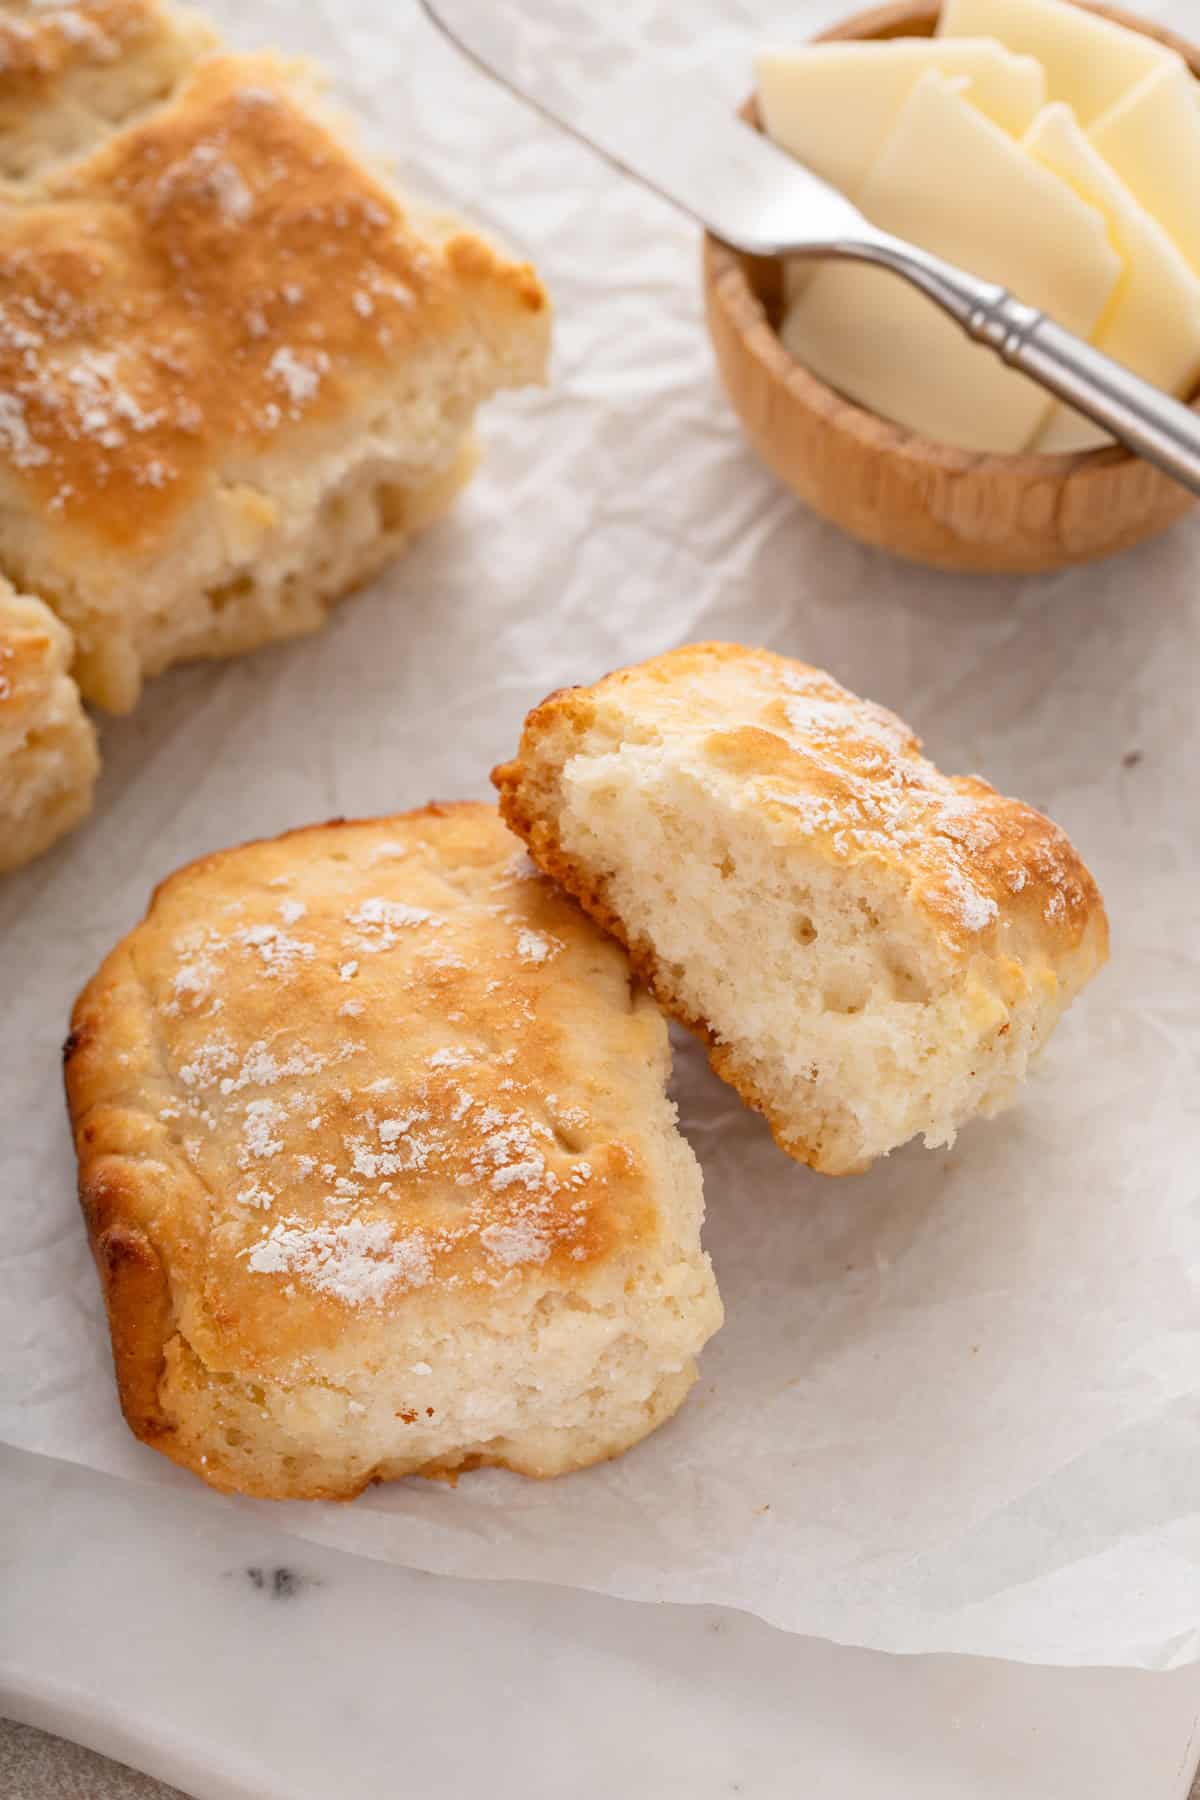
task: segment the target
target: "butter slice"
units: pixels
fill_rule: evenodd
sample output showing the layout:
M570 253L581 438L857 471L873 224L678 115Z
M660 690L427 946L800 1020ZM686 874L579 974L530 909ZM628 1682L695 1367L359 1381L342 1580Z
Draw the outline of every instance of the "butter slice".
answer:
M997 281L1086 338L1105 310L1122 270L1100 213L964 100L958 84L928 70L916 83L859 197L864 211L877 224L988 280ZM993 352L972 343L932 302L892 274L857 264L828 262L822 265L786 314L780 337L796 359L861 404L931 439L979 452L1026 449L1046 420L1052 403L1049 394L1003 365Z
M1153 71L1171 64L1184 67L1175 53L1141 33L1125 28L1064 0L944 0L938 27L939 37L996 37L1007 49L1036 57L1045 71L1048 100L1067 102L1085 128Z
M1189 394L1200 375L1200 281L1159 225L1147 215L1080 128L1070 108L1058 102L1045 108L1029 129L1024 144L1033 158L1069 184L1080 199L1096 207L1105 218L1111 243L1124 264L1124 271L1093 333L1093 344L1164 391L1177 395ZM1113 441L1099 428L1064 406L1056 406L1039 440L1038 449L1062 451L1092 448Z
M1150 74L1091 125L1090 139L1144 209L1159 223L1194 270L1200 273L1200 88L1183 63L1176 60Z
M1014 136L1022 136L1045 101L1045 80L1039 64L1031 57L1013 55L993 40L904 38L890 40L816 44L761 53L754 64L761 119L770 138L833 186L855 199L911 88L929 67L948 77L967 77L966 99Z

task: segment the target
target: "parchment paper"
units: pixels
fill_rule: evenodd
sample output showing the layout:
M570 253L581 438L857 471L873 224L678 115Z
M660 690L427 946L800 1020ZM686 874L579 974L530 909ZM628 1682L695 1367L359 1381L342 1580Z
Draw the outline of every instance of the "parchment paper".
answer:
M0 1068L3 1085L0 1263L0 1438L140 1480L191 1482L128 1437L117 1412L97 1287L76 1207L57 1065L71 1000L102 954L140 914L153 881L204 850L317 819L487 793L486 771L512 749L524 711L550 689L701 636L761 642L815 662L911 719L945 768L981 772L1060 819L1091 861L1111 908L1114 962L1063 1024L1018 1109L1001 1122L972 1125L950 1152L902 1151L863 1178L831 1183L791 1165L688 1044L679 1051L675 1084L684 1126L704 1163L711 1246L729 1318L680 1417L615 1464L547 1485L489 1472L448 1488L411 1481L338 1507L269 1508L298 1533L427 1570L572 1583L639 1599L728 1602L793 1630L893 1651L957 1651L1047 1662L1169 1666L1200 1655L1200 1242L1197 1017L1199 525L1105 565L1040 580L940 578L863 550L801 511L753 460L717 387L699 314L696 237L686 224L462 67L408 6L361 0L314 6L223 1L224 23L242 40L316 52L407 178L462 203L536 256L560 309L554 388L492 409L485 470L450 520L318 637L226 666L199 666L158 680L134 717L104 725L105 772L94 820L56 853L0 886ZM821 9L689 0L686 33L737 91L756 40L819 25Z

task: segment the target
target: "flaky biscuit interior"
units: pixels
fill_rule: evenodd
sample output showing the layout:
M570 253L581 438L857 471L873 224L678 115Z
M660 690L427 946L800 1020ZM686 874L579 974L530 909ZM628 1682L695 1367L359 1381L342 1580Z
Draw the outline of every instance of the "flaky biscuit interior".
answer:
M896 716L851 694L819 670L766 652L719 644L693 646L550 698L528 717L517 758L495 772L503 814L537 862L622 941L663 1006L707 1039L714 1068L766 1116L786 1152L828 1174L855 1173L916 1135L943 1146L972 1115L992 1115L1010 1103L1059 1014L1107 956L1107 920L1094 881L1063 833L1034 809L1000 795L979 778L945 777L921 754L918 740Z

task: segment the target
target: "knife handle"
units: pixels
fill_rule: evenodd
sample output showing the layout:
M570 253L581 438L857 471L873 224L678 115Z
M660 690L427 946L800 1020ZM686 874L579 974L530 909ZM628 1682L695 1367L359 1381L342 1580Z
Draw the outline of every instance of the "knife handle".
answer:
M911 282L953 317L971 338L991 348L1007 363L1110 432L1138 454L1195 493L1200 494L1200 418L1184 404L1167 395L996 284L985 282L922 250L882 232L872 232L853 244L842 245L833 253L879 264Z

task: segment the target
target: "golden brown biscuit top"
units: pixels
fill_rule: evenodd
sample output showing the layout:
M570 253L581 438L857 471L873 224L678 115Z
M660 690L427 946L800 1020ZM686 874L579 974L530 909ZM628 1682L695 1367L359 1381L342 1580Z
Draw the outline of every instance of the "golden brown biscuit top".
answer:
M165 30L161 8L150 0L5 0L0 10L0 121L10 118L14 111L44 100L58 81L71 72L84 67L114 63Z
M186 1337L211 1357L287 1358L338 1340L350 1317L448 1292L483 1292L531 1278L550 1288L574 1288L593 1271L656 1233L659 1219L646 1176L647 1131L660 1126L668 1052L665 1026L651 1001L631 987L625 955L538 874L490 807L466 805L373 822L325 825L204 859L160 887L146 919L114 952L77 1004L66 1072L85 1202L97 1232L114 1220L145 1231L168 1269Z
M689 646L606 678L591 689L569 690L546 701L526 723L530 748L563 714L614 722L620 733L641 740L686 740L712 771L734 778L737 794L765 809L782 841L804 840L841 865L867 862L892 869L935 920L946 947L961 954L989 944L996 925L1020 923L1051 954L1071 951L1090 926L1102 961L1108 931L1097 886L1064 832L1033 808L1001 795L978 777L945 776L921 754L920 741L902 720L878 705L859 699L818 669L765 651L718 643Z
M47 511L56 529L134 551L160 540L200 485L218 475L252 480L254 461L292 433L309 432L365 402L380 374L469 326L478 337L506 331L514 315L549 311L533 270L505 261L469 232L433 242L411 227L391 194L299 103L308 98L300 72L271 56L215 55L198 60L171 99L82 160L59 168L42 190L0 206L0 487Z

